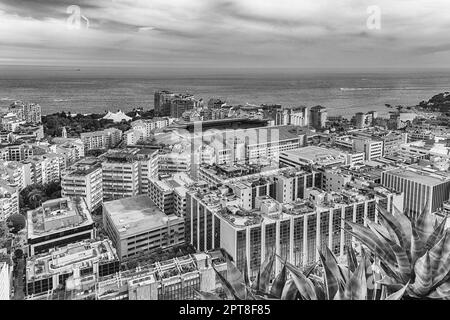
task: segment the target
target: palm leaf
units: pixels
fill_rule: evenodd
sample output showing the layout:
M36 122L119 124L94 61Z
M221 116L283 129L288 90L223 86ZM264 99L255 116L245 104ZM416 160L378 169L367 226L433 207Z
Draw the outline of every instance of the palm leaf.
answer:
M411 249L411 264L414 265L418 258L419 259L425 252L425 244L424 242L419 235L419 233L414 224L412 227Z
M352 273L356 270L358 264L355 252L352 246L350 245L346 245L347 259L348 267Z
M344 229L347 232L362 242L366 246L375 254L383 260L389 265L395 264L396 260L395 256L390 247L388 243L381 241L378 236L374 234L371 230L353 222L344 221L352 227L352 230Z
M446 242L447 244L448 242L450 247L450 241L447 241L448 236L448 232L445 232L438 242L431 248L429 252L430 256L431 264L431 272L433 275L433 283L436 283L435 279L438 275L438 271L441 264L443 262L446 260L446 256L450 253L448 252L444 252ZM444 274L448 273L450 266L446 266L441 272L442 272L443 270Z
M395 241L401 247L409 249L410 245L410 239L406 237L406 235L402 228L402 227L395 217L386 210L380 206L376 206L379 210L379 216L384 224L385 227L391 236L391 239Z
M414 267L415 276L415 280L411 287L412 291L413 291L419 296L423 296L427 295L432 287L432 280L431 265L429 252L427 251L424 256L418 259Z
M448 281L443 283L438 287L430 294L429 293L428 298L437 299L448 299L450 296L450 281Z
M334 259L326 259L320 249L319 251L319 255L321 263L324 270L324 280L326 290L325 291L326 296L327 300L331 300L335 296L337 292L339 287L343 281L340 279L340 272L337 263ZM326 250L330 250L327 247Z
M399 290L388 296L383 300L400 300L402 298L405 293L407 288L408 288L409 284L409 282Z
M226 255L225 254L225 258L227 263L227 279L228 283L232 286L237 297L241 300L245 300L246 298L246 289L244 277L241 271L231 262L230 258ZM247 269L247 265L245 261L244 264L244 269Z
M287 268L290 272L299 292L303 299L310 300L317 300L317 297L316 292L314 288L314 284L299 270L294 266L288 262L285 263L285 264ZM282 258L278 256L277 254L277 257Z
M427 213L428 199L421 213L418 218L414 224L418 233L418 234L423 242L426 243L431 234L433 233L434 229L433 225L433 221L430 214Z
M296 298L298 294L298 290L296 285L293 279L291 278L287 280L282 292L281 299L282 300L296 300Z
M281 271L276 277L272 285L270 292L270 294L277 298L281 298L281 296L287 280L287 276L286 267L284 264L283 267Z
M446 230L444 237L440 240L443 241L442 245L442 249L438 267L436 272L433 273L433 282L436 286L439 282L443 281L449 274L450 270L450 229Z
M357 268L347 283L345 287L345 297L351 300L366 300L367 296L367 286L366 267L365 256L362 252L362 258Z
M260 275L261 271L259 269L256 277L256 279L252 282L251 286L251 290L252 289L256 291L259 291L260 289Z
M194 288L194 291L201 300L223 300L220 297L214 294L206 292L200 291L199 291Z
M240 300L240 299L233 287L217 270L214 266L215 265L212 266L218 277L226 294L228 300Z
M262 266L261 267L261 271L259 281L259 290L266 292L268 291L270 283L270 279L272 272L274 261L275 254L273 253L267 256L266 256L265 260Z
M430 250L443 235L445 230L446 220L448 219L444 218L442 221L434 231L429 237L426 243L425 248L426 250Z

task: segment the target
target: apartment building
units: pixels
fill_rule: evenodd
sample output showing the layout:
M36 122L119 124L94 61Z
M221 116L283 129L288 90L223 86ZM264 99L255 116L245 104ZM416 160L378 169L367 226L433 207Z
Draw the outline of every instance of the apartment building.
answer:
M17 188L11 186L3 180L0 180L0 221L4 221L9 217L14 214L19 214L19 193Z
M18 118L28 123L38 124L42 122L41 111L41 106L38 104L32 103L28 103L26 104L21 101L15 101L9 106L8 111L9 113L13 113L17 115Z
M169 177L161 179L153 178L149 179L149 190L148 194L150 198L158 207L162 211L167 215L172 214L183 217L185 213L186 203L186 197L187 187L195 182L185 173L178 173Z
M62 188L61 193L62 197L83 197L85 200L89 211L92 212L100 207L103 201L102 164L97 158L86 158L79 161L70 167L63 173L61 183Z
M112 148L118 145L122 140L122 131L118 129L114 128L109 128L101 131L81 133L80 137L84 145L84 153L90 150L101 149L105 149Z
M0 161L0 178L6 182L12 187L16 188L19 192L23 190L29 183L27 183L25 168L25 165L19 162L15 161Z

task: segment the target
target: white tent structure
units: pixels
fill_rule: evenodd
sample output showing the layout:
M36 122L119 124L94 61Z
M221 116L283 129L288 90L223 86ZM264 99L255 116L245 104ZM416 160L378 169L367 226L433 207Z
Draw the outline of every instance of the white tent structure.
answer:
M103 118L104 119L109 119L114 121L112 122L119 123L123 121L123 120L128 121L132 120L132 118L128 116L123 112L120 109L117 113L113 113L109 111L108 112Z

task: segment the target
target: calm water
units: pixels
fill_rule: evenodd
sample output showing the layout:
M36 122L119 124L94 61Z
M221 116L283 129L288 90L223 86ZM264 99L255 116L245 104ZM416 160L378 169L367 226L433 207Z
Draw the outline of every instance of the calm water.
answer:
M224 99L230 104L246 104L278 103L287 106L297 106L301 105L312 106L320 104L328 108L331 115L350 115L360 111L376 110L384 114L388 111L384 104L399 105L414 105L438 93L450 90L450 72L384 73L367 73L347 74L343 73L325 74L254 75L194 76L155 77L149 76L110 76L102 78L91 75L87 76L79 75L74 76L53 74L44 76L33 76L2 74L0 69L0 107L6 107L15 99L39 103L42 107L45 114L61 111L81 112L86 113L120 109L129 110L135 107L153 108L153 94L156 90L167 89L177 92L189 92L207 100L212 97Z

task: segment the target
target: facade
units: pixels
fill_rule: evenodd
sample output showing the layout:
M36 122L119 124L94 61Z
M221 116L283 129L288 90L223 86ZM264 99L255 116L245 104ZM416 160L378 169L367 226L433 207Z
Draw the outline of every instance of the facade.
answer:
M91 240L86 240L71 244L49 252L36 255L27 259L26 270L26 295L27 299L33 299L38 295L47 295L56 290L84 291L95 285L98 278L114 274L120 271L120 264L115 250L110 240L97 241Z
M155 113L156 113L161 116L166 116L170 115L170 103L171 99L175 98L176 94L166 90L161 91L155 92L154 97L154 107Z
M16 188L20 192L27 186L27 182L25 172L25 167L22 163L14 161L7 161L1 162L0 160L0 178L6 182L12 187Z
M287 125L308 126L308 107L295 107L297 108L292 108L276 109L275 112L274 123L276 126L281 125Z
M10 267L8 263L6 262L0 262L0 301L3 300L10 300L10 287L11 283L10 272Z
M61 193L62 197L83 197L85 200L90 213L100 207L103 201L102 165L97 158L86 158L73 165L64 172L62 176L61 185L62 188Z
M311 108L310 115L310 125L314 128L320 130L325 128L327 119L327 109L324 107L320 106L316 106Z
M193 184L194 182L186 173L177 173L170 177L161 180L153 178L149 179L149 190L148 194L150 198L158 207L162 211L167 215L174 214L181 217L185 215L186 199L186 187Z
M114 128L109 128L102 131L91 132L81 133L80 137L83 142L84 146L84 152L91 150L102 149L106 149L114 147L118 145L122 140L122 131L118 129Z
M353 238L343 230L346 226L343 220L348 220L365 225L365 218L377 222L377 203L392 212L392 205L401 207L403 200L402 195L390 192L384 188L377 187L372 190L368 188L362 192L355 188L346 188L337 193L327 193L315 188L305 189L305 199L283 204L268 195L256 196L253 208L248 211L240 206L240 196L233 192L222 190L193 189L187 196L186 225L186 241L201 251L217 248L224 248L234 259L238 268L242 271L246 262L251 278L256 277L262 262L268 254L274 252L296 266L303 267L319 260L317 250L328 247L338 256L344 254L344 247L351 244ZM281 270L281 265L278 260L275 267L275 275Z
M151 252L161 248L166 248L184 243L184 218L173 215L167 215L160 210L150 199L147 195L136 196L103 203L103 224L109 236L117 250L120 259L129 258L140 254L144 252Z
M127 197L132 197L141 194L148 194L148 179L156 175L158 168L158 151L154 149L146 149L130 148L122 150L111 150L101 157L102 161L103 183L103 198L106 201Z
M447 172L442 172L413 165L413 166L397 168L382 173L382 185L400 192L404 192L404 209L413 217L417 217L424 209L429 213L433 213L442 208L445 201L449 200L450 196L450 176Z
M41 253L45 253L54 248L87 239L91 239L95 236L93 230L94 224L91 215L83 198L63 198L45 201L38 209L28 211L27 216L27 233L29 249L29 257Z
M0 179L0 221L6 220L10 216L14 214L19 214L19 193L17 188L9 186L6 182Z
M192 300L196 298L195 290L205 292L215 292L220 285L220 281L213 268L226 277L227 271L227 267L224 259L220 252L212 252L208 253L201 253L175 258L165 261L157 262L153 265L146 266L133 270L123 271L117 276L102 277L97 285L96 296L96 300Z
M139 194L139 163L135 156L126 152L110 152L103 157L102 166L103 195L104 201L108 201L126 197L132 197Z
M365 160L369 161L377 158L381 158L383 155L383 141L379 141L373 140L369 138L360 138L358 137L354 139L354 150L358 152L364 152L365 154Z
M41 112L41 108L39 104L30 103L26 104L20 101L15 101L9 106L8 111L9 113L13 113L17 115L18 118L28 123L38 124L42 122Z
M170 117L173 118L181 118L184 112L197 108L199 105L199 101L195 99L192 95L178 95L178 96L170 101Z

